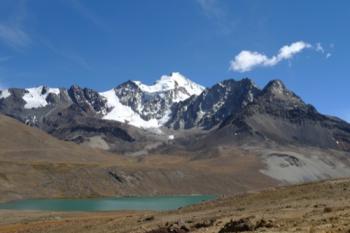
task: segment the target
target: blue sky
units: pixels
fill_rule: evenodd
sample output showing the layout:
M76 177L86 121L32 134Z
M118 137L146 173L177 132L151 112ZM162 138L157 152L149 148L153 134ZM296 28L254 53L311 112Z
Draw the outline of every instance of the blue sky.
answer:
M176 71L205 86L210 86L218 81L230 78L238 79L248 77L254 80L261 87L272 79L280 79L307 102L315 105L321 113L334 114L350 121L350 61L349 57L350 51L350 2L346 0L307 0L284 1L276 0L157 0L144 1L134 0L106 1L88 0L0 0L0 87L26 87L44 84L51 86L68 87L73 83L103 91L109 89L126 80L139 80L150 84L164 74ZM234 69L232 65L243 50L256 62L248 61L248 69ZM290 46L296 42L302 42L307 46L288 56L282 56L280 50L284 46Z

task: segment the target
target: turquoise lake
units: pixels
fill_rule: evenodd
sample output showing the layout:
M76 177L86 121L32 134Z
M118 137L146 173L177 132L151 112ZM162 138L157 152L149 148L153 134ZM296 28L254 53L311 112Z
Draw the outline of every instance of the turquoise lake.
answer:
M172 210L194 204L201 203L201 202L215 199L215 196L211 195L192 195L190 196L167 196L145 197L123 197L107 198L85 199L43 199L23 200L0 204L0 209L23 210L60 211L105 211L128 210L150 210L161 211Z

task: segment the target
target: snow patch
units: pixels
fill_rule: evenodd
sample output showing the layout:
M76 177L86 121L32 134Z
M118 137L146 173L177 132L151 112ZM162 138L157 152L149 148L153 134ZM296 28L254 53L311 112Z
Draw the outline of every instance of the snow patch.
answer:
M174 140L175 138L175 136L173 135L169 135L168 138L170 140Z
M142 119L140 115L132 110L132 108L121 103L120 102L118 97L116 94L114 89L111 90L106 92L100 93L100 95L106 98L107 102L107 106L108 108L112 108L113 109L102 118L108 120L113 120L129 124L137 127L146 128L154 128L159 127L158 121L156 119L152 119L148 121Z
M6 90L0 90L0 99L5 99L9 97L10 95L11 97L11 94L8 89L4 89Z
M23 97L23 99L26 103L24 106L24 108L28 109L44 107L48 105L48 103L46 100L47 97L50 93L58 95L60 94L60 90L57 88L47 88L47 90L44 90L44 86L39 86L39 87L24 89L27 91L26 92Z
M172 113L170 109L169 109L164 113L163 117L158 120L158 125L161 126L166 124L169 120L171 116L171 112Z

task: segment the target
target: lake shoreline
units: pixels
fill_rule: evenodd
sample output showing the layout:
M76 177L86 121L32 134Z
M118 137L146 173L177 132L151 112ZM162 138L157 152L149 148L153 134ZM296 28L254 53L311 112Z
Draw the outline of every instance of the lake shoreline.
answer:
M200 203L205 201L209 201L217 199L217 196L213 195L164 195L160 196L150 196L116 197L102 198L104 197L94 198L80 198L70 199L66 198L52 199L29 199L13 201L0 204L0 209L11 210L11 209L18 210L54 211L55 212L76 212L76 211L80 212L115 211L123 210L142 211L164 211L173 210L191 205Z
M61 232L70 233L81 232L90 233L109 232L124 233L130 232L137 233L143 233L160 228L183 226L187 227L192 232L197 233L204 232L217 233L229 223L237 221L248 223L252 226L259 227L256 232L330 232L333 225L345 233L350 227L350 206L350 179L339 179L313 183L283 187L221 198L211 201L189 206L176 210L160 212L154 211L122 211L100 212L56 212L34 211L10 211L0 210L0 232L13 233L17 232L24 233L34 232L39 233L50 233Z

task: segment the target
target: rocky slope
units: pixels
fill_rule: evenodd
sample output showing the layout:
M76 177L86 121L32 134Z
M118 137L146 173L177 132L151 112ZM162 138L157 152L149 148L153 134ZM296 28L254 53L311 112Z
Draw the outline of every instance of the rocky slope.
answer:
M224 120L215 134L217 136L221 134L226 140L229 138L237 138L244 141L246 137L254 137L257 139L265 141L273 141L280 144L289 144L329 148L346 151L350 150L350 125L344 121L333 117L329 117L321 114L311 105L304 103L302 99L286 88L281 81L277 80L268 83L264 89L256 95L254 100L237 115L232 115Z
M244 79L240 81L226 80L221 82L205 90L198 96L194 96L185 101L178 103L173 106L172 116L166 124L168 127L176 129L188 129L196 127L199 127L207 130L212 128L220 123L228 117L232 115L236 115L238 113L248 104L254 100L254 98L259 91L259 90L250 79Z
M92 149L69 142L59 140L38 129L27 126L11 118L0 115L0 167L0 201L6 201L18 199L39 198L67 198L130 195L150 195L216 193L233 193L256 189L277 184L274 180L258 171L263 166L252 153L244 158L240 157L241 151L237 150L228 155L212 160L195 160L191 157L159 155L128 157L110 153L102 150ZM208 171L208 167L220 163L224 164ZM238 178L243 174L245 178Z

